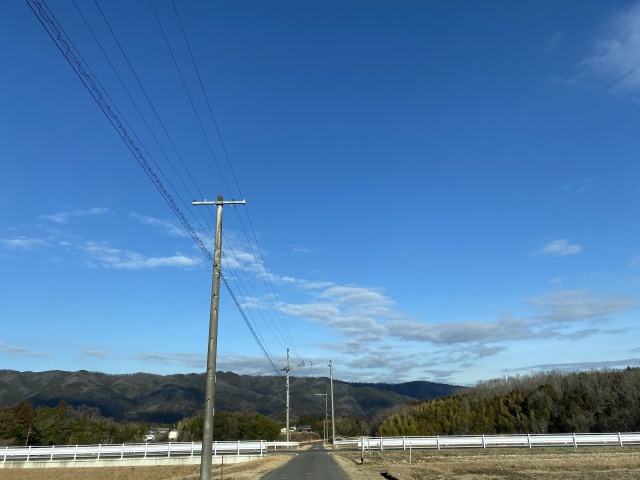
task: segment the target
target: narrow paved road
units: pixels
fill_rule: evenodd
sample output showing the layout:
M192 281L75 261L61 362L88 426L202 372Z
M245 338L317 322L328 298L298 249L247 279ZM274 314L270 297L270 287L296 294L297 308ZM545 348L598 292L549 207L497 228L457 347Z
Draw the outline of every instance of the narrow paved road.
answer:
M349 478L333 459L330 454L331 450L326 450L318 446L313 446L308 450L302 450L298 451L296 457L280 468L260 477L260 480L349 480Z

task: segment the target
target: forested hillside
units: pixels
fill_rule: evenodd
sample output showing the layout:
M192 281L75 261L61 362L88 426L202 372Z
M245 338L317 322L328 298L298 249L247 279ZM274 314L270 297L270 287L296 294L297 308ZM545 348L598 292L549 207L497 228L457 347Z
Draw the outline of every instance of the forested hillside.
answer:
M388 416L379 426L378 434L382 436L413 435L502 434L517 433L604 432L621 432L640 431L640 368L628 368L624 370L603 370L575 373L548 372L493 380L481 383L462 394L416 403Z
M603 370L575 373L546 372L487 381L454 395L400 406L387 396L394 389L408 393L403 384L382 386L337 383L337 408L347 411L344 405L354 404L351 410L376 411L375 418L336 412L336 433L341 436L379 435L384 436L407 436L483 434L640 431L640 368L628 368L624 370ZM85 404L74 406L61 401L52 406L33 406L31 402L23 400L9 407L0 406L0 444L50 444L115 443L139 441L151 426L145 422L115 421L101 415L99 408ZM232 389L234 397L244 395L242 410L228 411L216 409L214 432L217 440L258 438L274 439L283 423L251 409L253 395L272 395L265 377L243 377L232 374L224 374L237 381ZM300 393L301 398L309 397L322 407L296 415L293 424L311 425L316 434L323 432L324 402L319 402L312 388ZM200 440L202 433L202 415L197 413L183 415L176 422L181 441ZM125 384L143 398L157 398L163 395L144 393L150 385L143 386L129 378ZM382 394L386 405L396 404L387 410L372 409ZM107 392L112 392L104 383L123 384L123 379L108 375L108 382L100 383ZM173 387L162 383L155 389L166 393L178 388L173 377ZM410 386L411 391L423 389L421 384ZM15 387L24 389L28 386L23 382ZM59 386L60 391L67 392L65 384ZM170 405L171 394L163 398ZM82 391L82 383L73 387ZM47 382L45 391L53 386Z
M97 409L101 416L120 422L140 422L173 423L197 414L204 406L205 374L156 375L144 373L116 375L85 371L69 372L62 371L28 372L0 370L0 406L11 406L25 400L35 408L39 406L53 407L62 401L78 410ZM336 418L350 416L371 420L382 410L409 402L453 394L460 387L424 381L396 384L357 384L333 380ZM216 411L258 413L282 422L285 417L285 383L282 377L240 375L230 372L218 372L216 376ZM316 393L324 394L330 391L329 379L325 377L292 377L290 381L291 418L306 416L321 418L324 414L325 402Z

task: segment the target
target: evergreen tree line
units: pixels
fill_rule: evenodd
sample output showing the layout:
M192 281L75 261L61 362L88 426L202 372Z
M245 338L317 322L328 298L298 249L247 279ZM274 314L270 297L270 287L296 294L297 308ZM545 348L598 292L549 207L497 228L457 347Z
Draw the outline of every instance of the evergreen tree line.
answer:
M280 423L266 416L256 413L217 411L214 416L213 441L240 440L262 440L273 441L277 440L281 429ZM179 441L189 442L194 441L201 441L203 436L203 413L181 420L177 425Z
M65 445L88 444L113 444L140 441L149 430L149 425L144 423L118 423L101 416L97 408L81 406L76 409L61 401L54 407L40 406L34 409L30 403L23 401L9 407L0 407L0 445Z
M76 409L62 401L55 407L40 406L34 409L30 403L23 401L9 407L0 407L0 445L31 445L35 446L60 445L114 444L142 442L151 428L151 424L134 422L120 423L102 417L98 408L81 406ZM214 421L214 440L276 440L280 432L280 424L266 416L255 413L234 413L222 411L215 414ZM177 425L179 441L202 441L203 418L201 414L181 420ZM159 441L168 441L165 437Z
M483 382L461 394L412 404L390 415L382 421L377 430L379 436L419 436L476 434L625 432L640 431L640 368L628 368L624 370L598 370L586 372L563 373L555 371L499 379Z

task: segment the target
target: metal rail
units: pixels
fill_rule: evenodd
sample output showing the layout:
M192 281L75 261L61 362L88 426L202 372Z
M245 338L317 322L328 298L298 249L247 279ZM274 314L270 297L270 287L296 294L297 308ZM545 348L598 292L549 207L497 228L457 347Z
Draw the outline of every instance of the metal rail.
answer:
M422 449L481 448L510 447L558 447L567 446L571 447L586 446L622 446L640 445L640 431L631 433L580 433L558 434L525 434L503 435L440 436L418 437L362 437L357 439L336 441L335 446L344 446L366 450L405 449L418 448Z
M2 462L11 461L73 460L101 459L148 458L153 457L200 456L202 452L202 442L171 442L167 443L104 444L92 445L32 446L10 447L0 448L0 454ZM256 453L263 455L268 449L287 448L299 448L299 442L269 442L261 440L257 441L237 441L213 442L213 455L238 455Z

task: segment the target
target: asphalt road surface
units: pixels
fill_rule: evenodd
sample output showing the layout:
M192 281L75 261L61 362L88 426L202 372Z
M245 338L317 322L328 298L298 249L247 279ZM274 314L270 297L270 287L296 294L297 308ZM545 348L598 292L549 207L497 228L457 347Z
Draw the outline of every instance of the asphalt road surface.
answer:
M313 445L312 449L298 451L296 457L278 469L271 472L261 477L260 480L350 480L344 472L333 459L329 451Z

